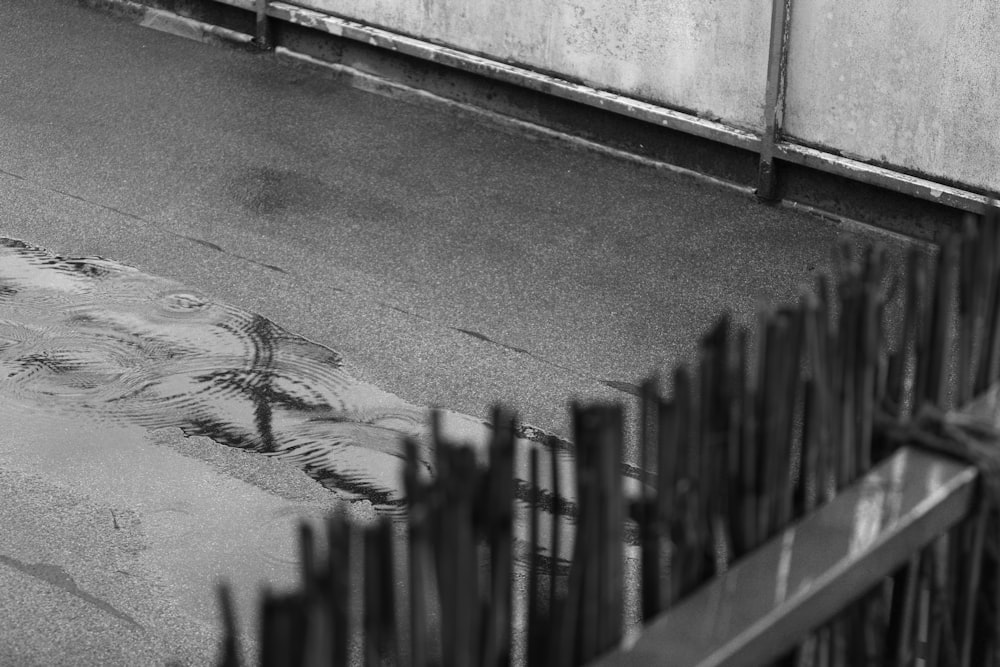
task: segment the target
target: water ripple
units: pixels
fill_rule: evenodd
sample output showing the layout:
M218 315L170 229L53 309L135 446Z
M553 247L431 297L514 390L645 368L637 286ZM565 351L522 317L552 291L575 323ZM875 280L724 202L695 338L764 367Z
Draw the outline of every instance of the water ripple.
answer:
M264 317L213 300L186 287L101 258L65 258L20 241L0 238L0 397L33 415L42 410L151 428L178 427L190 435L207 436L218 443L271 455L299 466L320 483L349 500L367 500L380 511L398 513L403 499L400 471L402 436L410 436L423 443L425 464L429 470L427 410L349 375L338 352L288 332ZM452 439L485 446L489 428L480 420L455 413L443 413L444 430ZM543 433L525 428L525 439L555 447L567 465L561 466L566 512L574 512L569 448Z

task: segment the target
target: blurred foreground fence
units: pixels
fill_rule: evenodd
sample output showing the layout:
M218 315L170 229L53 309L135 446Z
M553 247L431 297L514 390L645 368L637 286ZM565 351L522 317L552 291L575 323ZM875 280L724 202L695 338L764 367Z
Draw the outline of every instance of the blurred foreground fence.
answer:
M677 368L667 383L651 377L640 396L638 480L622 474L624 427L621 406L574 406L575 486L564 489L554 448L516 447L514 417L496 409L492 444L481 451L436 437L433 475L418 462L416 442L405 442L404 478L410 505L402 540L388 518L360 528L339 515L328 519L324 541L306 524L301 531L302 586L297 592L264 594L260 664L547 665L982 665L1000 662L1000 522L1000 435L995 427L1000 366L1000 231L996 214L948 239L933 258L912 250L903 271L895 275L877 247L854 254L844 245L833 277L821 276L796 304L762 312L754 333L722 317L703 339L695 364ZM238 664L231 606L226 588L221 591L228 637L221 664ZM515 457L528 457L529 480L515 480ZM891 300L902 299L899 317L886 316ZM528 508L522 522L514 508Z

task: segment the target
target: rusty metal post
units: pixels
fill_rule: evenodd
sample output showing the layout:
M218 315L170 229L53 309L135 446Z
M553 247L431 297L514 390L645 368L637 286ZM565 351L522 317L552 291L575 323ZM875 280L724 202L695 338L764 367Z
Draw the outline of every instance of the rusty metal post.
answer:
M259 49L268 50L273 48L270 21L268 10L269 0L255 0L255 6L256 18L254 42Z
M775 200L777 183L774 160L776 143L780 134L780 117L783 113L789 21L792 0L773 0L770 34L770 42L766 86L764 130L761 140L756 194L758 198L766 200Z

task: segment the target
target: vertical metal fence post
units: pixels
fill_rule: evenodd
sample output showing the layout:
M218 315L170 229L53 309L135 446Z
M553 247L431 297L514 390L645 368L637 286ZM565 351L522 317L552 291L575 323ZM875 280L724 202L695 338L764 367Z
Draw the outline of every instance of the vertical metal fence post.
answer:
M255 0L256 21L254 41L258 48L266 50L272 48L272 39L270 27L270 20L267 12L268 8L269 0Z
M761 199L770 200L775 198L777 182L774 161L775 145L780 133L780 116L783 112L786 69L787 43L792 0L773 0L770 34L770 42L766 86L764 129L761 141L756 194Z

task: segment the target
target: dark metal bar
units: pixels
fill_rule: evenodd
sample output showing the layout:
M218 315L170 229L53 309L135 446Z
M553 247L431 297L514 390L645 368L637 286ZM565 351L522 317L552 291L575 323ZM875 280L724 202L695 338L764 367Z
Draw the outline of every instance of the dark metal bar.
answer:
M256 15L255 32L255 36L254 41L258 48L263 49L271 49L273 45L272 43L269 10L270 0L254 0L254 10Z
M791 0L773 0L770 33L770 39L765 98L764 129L759 148L760 153L756 194L760 199L771 200L776 198L775 145L780 135L781 115L783 111L784 81L786 70L787 39Z

